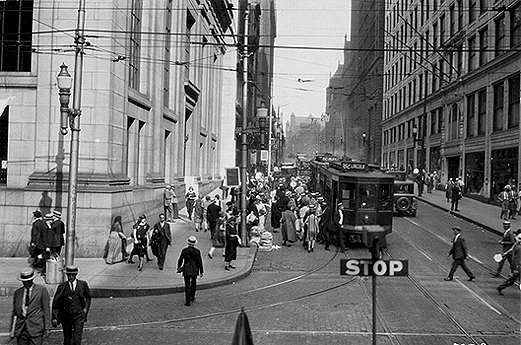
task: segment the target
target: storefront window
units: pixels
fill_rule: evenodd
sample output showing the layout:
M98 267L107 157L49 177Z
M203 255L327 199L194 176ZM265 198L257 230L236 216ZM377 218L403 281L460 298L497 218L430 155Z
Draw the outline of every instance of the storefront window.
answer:
M496 200L498 195L507 183L513 183L515 184L518 171L518 148L507 148L509 149L495 150L492 151L492 189L491 194L492 200Z
M465 188L465 194L471 194L485 196L485 191L483 190L484 182L484 162L485 158L484 152L478 152L474 153L470 153L466 155L466 165Z

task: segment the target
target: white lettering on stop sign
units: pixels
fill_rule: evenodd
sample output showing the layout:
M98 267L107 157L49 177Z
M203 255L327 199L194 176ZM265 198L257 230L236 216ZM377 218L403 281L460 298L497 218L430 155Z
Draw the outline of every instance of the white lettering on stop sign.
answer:
M380 260L378 261L376 261L373 266L373 273L378 276L381 276L385 274L387 270L387 266L385 262Z
M400 272L403 268L403 263L400 261L396 261L392 260L394 261L390 261L389 266L389 274L390 276L394 276L396 272Z

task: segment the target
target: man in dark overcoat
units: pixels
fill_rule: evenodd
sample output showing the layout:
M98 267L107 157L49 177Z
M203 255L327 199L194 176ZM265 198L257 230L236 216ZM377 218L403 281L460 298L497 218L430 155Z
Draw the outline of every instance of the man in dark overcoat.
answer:
M33 281L35 274L33 269L29 267L22 270L18 279L23 283L23 287L16 290L13 297L12 321L10 337L17 339L17 344L42 344L44 336L48 338L51 328L51 320L49 298L47 290L44 286L34 284Z
M457 226L452 228L454 235L451 248L447 256L452 256L453 260L452 266L447 278L443 279L447 281L452 281L455 271L460 265L469 278L469 282L475 280L475 276L470 270L467 266L465 261L468 255L467 247L464 239L461 235L461 228Z
M170 224L166 222L166 218L165 214L159 214L159 222L156 223L153 228L152 235L151 246L156 246L156 249L152 251L157 250L157 261L159 270L163 270L167 250L170 245L172 241L171 236Z
M43 220L43 216L41 212L37 210L33 212L34 219L32 224L31 235L31 245L34 249L34 256L33 267L38 268L42 268L42 273L45 274L45 263L47 258L49 258L50 250L50 229L46 222Z
M321 206L322 208L322 212L320 216L319 225L319 232L318 237L319 241L326 243L325 250L329 250L330 242L331 244L330 236L331 238L330 231L330 227L331 223L332 213L331 207L328 206L326 202L322 202Z
M341 254L345 252L345 243L347 239L347 230L343 229L342 226L344 219L343 210L344 208L342 202L337 203L337 210L333 214L332 220L329 227L330 231L330 235L327 243L325 244L328 249L332 239L336 238L337 239Z
M219 214L221 210L221 206L219 204L219 200L215 199L207 206L207 220L212 240L218 230L217 227L217 222L219 218Z
M62 215L60 211L54 210L52 214L53 214L53 221L51 225L51 239L52 237L51 250L60 256L61 250L65 242L64 236L65 232L65 225L61 218Z
M191 302L195 301L195 297L197 285L197 280L198 274L202 279L203 275L203 265L201 253L199 249L194 247L197 242L196 236L190 236L187 240L188 246L183 249L178 260L177 269L178 273L182 273L183 275L185 286L185 306L190 306Z
M67 266L65 272L67 276L67 281L59 285L56 291L52 305L52 325L55 327L61 323L63 329L64 345L81 345L82 335L85 321L86 322L91 303L91 296L89 287L86 281L76 279L79 269L75 266Z

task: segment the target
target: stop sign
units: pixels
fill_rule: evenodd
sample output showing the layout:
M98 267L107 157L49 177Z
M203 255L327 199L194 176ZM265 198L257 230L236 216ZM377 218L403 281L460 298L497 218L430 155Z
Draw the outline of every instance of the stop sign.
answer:
M340 259L340 275L361 276L408 276L408 260L380 260L374 261L367 259Z

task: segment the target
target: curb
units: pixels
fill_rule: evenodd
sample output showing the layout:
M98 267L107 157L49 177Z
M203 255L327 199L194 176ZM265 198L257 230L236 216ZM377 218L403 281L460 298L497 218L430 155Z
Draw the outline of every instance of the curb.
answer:
M128 297L138 297L169 294L184 293L184 284L182 285L160 287L123 288L112 287L108 288L91 287L90 291L93 298ZM258 247L254 245L249 247L249 257L246 261L244 268L235 273L233 273L223 279L215 279L211 281L199 283L197 285L197 290L203 290L225 285L231 284L250 275L253 269L253 265L256 259L258 251ZM0 296L8 297L13 295L16 290L20 288L20 286L0 286ZM52 297L57 286L57 284L49 285L46 284L47 289Z
M433 202L427 200L421 197L416 196L417 199L429 205L439 209L447 212L447 211L452 215L456 217L464 220L468 222L484 229L488 231L497 235L502 236L502 232L498 231L497 230L493 228L478 222L472 219L457 212L451 211Z
M91 288L91 294L93 298L128 297L138 297L169 294L184 293L184 285L175 285L177 286L161 287L153 287L135 288L131 289L127 288ZM233 283L250 275L253 269L253 264L256 259L258 248L257 246L251 246L249 252L249 257L246 261L245 267L241 270L234 274L230 274L229 276L223 279L199 283L197 285L197 290L204 290Z

